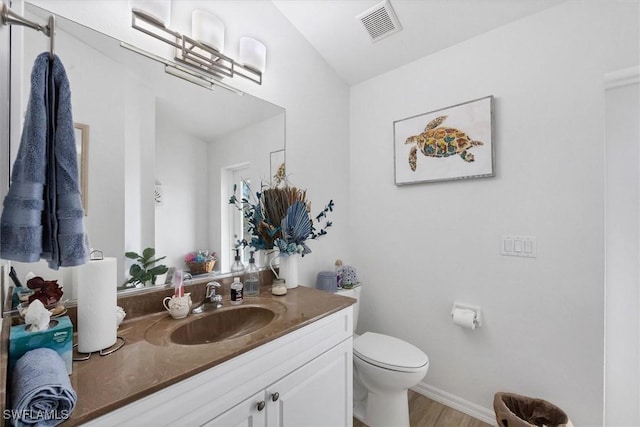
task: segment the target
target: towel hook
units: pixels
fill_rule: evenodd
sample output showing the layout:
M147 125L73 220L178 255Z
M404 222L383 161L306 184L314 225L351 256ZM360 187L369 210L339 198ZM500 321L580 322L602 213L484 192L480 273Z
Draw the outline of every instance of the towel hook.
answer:
M52 14L49 18L47 27L45 27L47 31L44 31L46 35L48 35L50 39L50 46L49 55L51 60L55 59L54 58L55 52L55 18Z
M13 11L3 2L1 11L0 12L0 22L5 25L19 25L28 27L42 32L50 38L50 48L49 50L50 58L53 59L55 52L54 48L55 46L55 18L52 14L49 18L47 26L43 26L35 22L26 19Z

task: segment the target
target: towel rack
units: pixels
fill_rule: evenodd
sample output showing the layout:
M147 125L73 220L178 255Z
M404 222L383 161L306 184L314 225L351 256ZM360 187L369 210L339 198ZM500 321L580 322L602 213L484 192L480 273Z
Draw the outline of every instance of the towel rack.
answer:
M2 2L2 8L0 16L1 23L5 25L19 25L28 27L34 29L43 33L50 38L50 51L49 49L50 58L53 59L55 51L55 18L52 14L48 20L48 24L44 26L32 21L28 20L14 12Z

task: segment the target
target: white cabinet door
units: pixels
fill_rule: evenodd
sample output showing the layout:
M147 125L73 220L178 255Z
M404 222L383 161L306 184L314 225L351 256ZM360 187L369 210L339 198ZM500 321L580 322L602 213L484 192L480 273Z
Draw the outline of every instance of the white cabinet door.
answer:
M266 389L267 409L268 427L305 427L309 426L326 427L352 426L352 340L348 339L320 356L301 367Z
M265 427L266 423L265 394L263 390L254 395L203 425L207 427Z

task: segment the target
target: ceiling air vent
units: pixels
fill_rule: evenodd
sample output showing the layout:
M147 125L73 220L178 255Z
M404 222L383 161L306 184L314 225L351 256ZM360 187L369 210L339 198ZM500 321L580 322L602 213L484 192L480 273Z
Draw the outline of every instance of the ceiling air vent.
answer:
M401 26L395 13L391 5L388 1L384 1L355 17L361 21L373 42L377 41L385 37L395 33L401 30Z

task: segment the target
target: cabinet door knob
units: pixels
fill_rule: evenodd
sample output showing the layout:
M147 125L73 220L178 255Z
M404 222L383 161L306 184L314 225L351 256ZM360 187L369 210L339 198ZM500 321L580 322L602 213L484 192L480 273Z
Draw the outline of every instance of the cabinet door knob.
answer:
M258 411L262 411L264 409L266 404L265 401L260 401L257 405L257 407Z
M274 402L278 400L279 398L279 394L280 393L277 392L273 393L271 397Z

